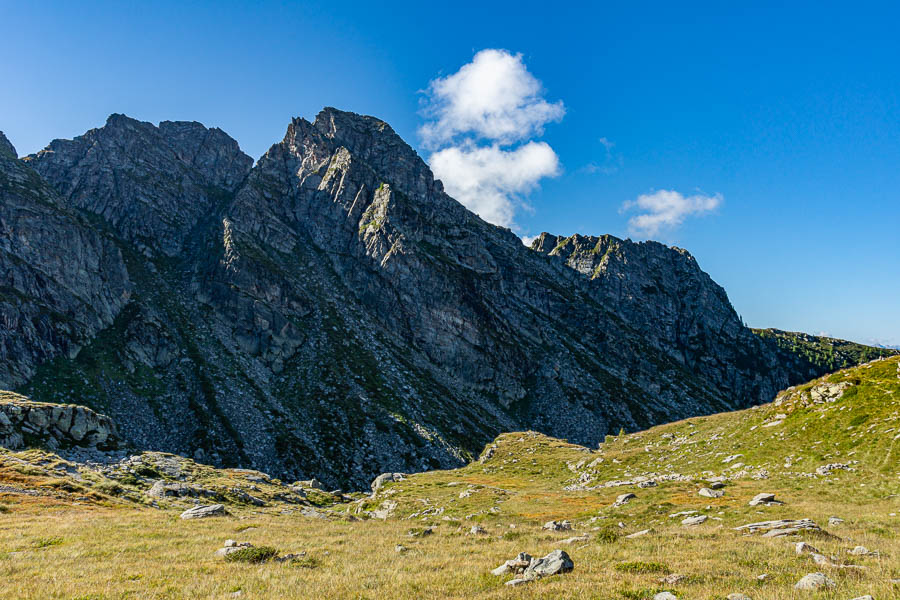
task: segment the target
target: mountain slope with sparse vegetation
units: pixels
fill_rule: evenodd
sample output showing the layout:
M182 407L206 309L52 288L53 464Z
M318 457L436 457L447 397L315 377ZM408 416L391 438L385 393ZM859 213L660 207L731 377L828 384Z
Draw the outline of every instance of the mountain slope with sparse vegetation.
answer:
M320 598L517 598L650 599L667 592L684 599L720 600L732 593L758 599L897 597L900 584L900 357L890 357L838 372L781 392L774 402L749 409L688 419L631 434L609 436L594 449L531 432L503 434L485 448L479 459L457 470L380 476L373 495L322 490L318 481L286 483L255 471L214 469L174 455L148 453L100 464L90 449L77 448L58 455L35 449L0 454L0 597L33 598L304 598L313 591ZM506 582L524 577L513 572L490 573L522 552L549 559L555 549L564 551L574 568L507 587ZM182 510L221 503L222 515L200 519L178 519ZM828 587L813 593L794 589L804 576L821 572Z

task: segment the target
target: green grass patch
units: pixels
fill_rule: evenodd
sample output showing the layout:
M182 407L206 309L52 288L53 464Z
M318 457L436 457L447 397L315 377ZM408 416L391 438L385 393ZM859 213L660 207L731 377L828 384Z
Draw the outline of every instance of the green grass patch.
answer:
M629 561L616 564L614 568L619 572L635 574L669 574L671 571L669 567L662 563L642 561Z

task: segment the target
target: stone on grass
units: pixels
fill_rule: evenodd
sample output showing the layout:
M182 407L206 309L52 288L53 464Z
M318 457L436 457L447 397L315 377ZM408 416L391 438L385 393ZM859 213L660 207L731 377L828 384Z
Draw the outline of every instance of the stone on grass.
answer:
M655 594L653 597L653 600L677 600L677 596L670 592L666 591Z
M613 506L621 506L629 502L637 497L634 493L627 493L626 494L622 494L618 496Z
M582 535L571 537L564 540L560 543L566 544L570 544L587 541L589 540L589 534L582 534Z
M574 567L574 563L565 551L558 549L539 559L532 560L522 576L527 579L531 579L544 577L571 571Z
M727 600L752 600L751 596L741 593L732 593L727 596Z
M226 540L224 547L216 551L215 555L218 556L224 557L230 554L245 548L250 548L254 546L248 542L237 542L234 540Z
M479 525L474 525L469 529L468 535L485 535L488 533L486 529Z
M382 473L372 481L371 486L372 494L375 496L385 483L397 481L401 481L405 478L405 474L401 473Z
M709 498L719 498L724 496L724 492L720 490L716 490L704 487L699 490L698 493L701 496Z
M510 573L517 575L523 573L533 560L532 556L526 553L522 552L513 559L508 560L502 565L493 570L492 569L492 574L498 576Z
M776 500L774 493L759 493L754 498L749 501L749 506L768 505L766 506L778 505L783 504L783 502Z
M658 582L667 585L675 585L679 583L687 577L682 574L673 573L664 576L658 579Z
M542 528L543 530L554 531L568 531L572 530L572 526L571 522L567 520L559 521L553 520L555 521L550 521L544 524Z
M760 531L765 531L764 537L779 537L794 534L804 530L815 531L821 531L817 524L809 519L802 519L798 520L778 520L757 522L733 528L738 531L747 530L750 534Z
M682 520L681 524L685 526L693 526L701 524L705 522L709 518L705 515L699 515L695 516L688 517Z
M184 511L180 516L181 519L193 519L217 516L223 516L226 514L224 505L220 504L213 504L215 505L201 506L194 507Z
M831 588L835 586L834 581L830 579L823 574L818 572L805 575L794 585L794 589L801 590L818 590L824 588Z
M833 517L829 517L828 522L829 526L836 526L840 525L844 523L844 519L838 517L832 516Z
M651 529L645 529L625 536L625 538L630 539L631 539L643 536L651 532Z
M513 587L529 583L531 581L523 578L516 578L506 582L505 585Z
M800 555L807 553L812 554L817 554L821 552L818 549L809 544L805 542L797 542L795 545L795 554Z
M857 597L851 600L874 600L874 597L870 595L865 595L863 596Z

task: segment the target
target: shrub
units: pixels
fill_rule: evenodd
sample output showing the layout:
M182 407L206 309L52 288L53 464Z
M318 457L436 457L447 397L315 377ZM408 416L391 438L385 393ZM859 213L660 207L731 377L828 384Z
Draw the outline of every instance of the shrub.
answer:
M619 536L619 532L613 527L608 526L602 529L597 533L596 540L599 543L612 543L616 542Z
M279 551L272 547L264 546L254 547L242 548L225 556L225 561L232 562L263 563L277 556Z

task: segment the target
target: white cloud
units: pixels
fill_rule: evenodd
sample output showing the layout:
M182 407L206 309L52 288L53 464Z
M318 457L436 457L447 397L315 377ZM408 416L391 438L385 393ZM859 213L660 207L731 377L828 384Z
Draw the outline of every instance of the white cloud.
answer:
M685 196L675 190L661 190L639 196L636 200L625 202L622 207L622 211L637 209L644 212L629 219L629 226L632 232L654 238L661 231L665 229L673 229L682 224L686 217L708 213L721 205L723 199L720 194L709 196L699 194L691 196Z
M543 125L562 119L566 110L561 101L550 103L544 99L542 85L526 68L521 55L498 49L486 49L477 53L471 61L453 74L431 81L423 113L430 120L419 129L425 147L436 150L428 159L437 177L442 180L448 193L486 220L502 226L513 227L516 210L524 206L523 196L534 189L542 178L559 174L559 158L547 143L528 140L543 134Z
M532 236L528 235L524 235L520 237L522 241L525 246L530 247L533 243L539 236L535 235Z
M471 62L452 75L432 81L428 89L429 101L424 112L433 120L419 130L427 146L436 147L453 139L457 136L474 134L506 145L542 134L545 123L561 120L565 113L563 102L549 103L541 97L543 92L542 85L525 67L521 55L498 49L486 49L477 53Z
M489 146L472 145L446 148L431 155L430 162L435 175L442 180L448 193L487 221L504 226L511 227L514 223L514 215L521 196L535 188L539 180L545 177L556 175L559 171L559 159L548 143L531 141L512 150L503 150L496 144Z

